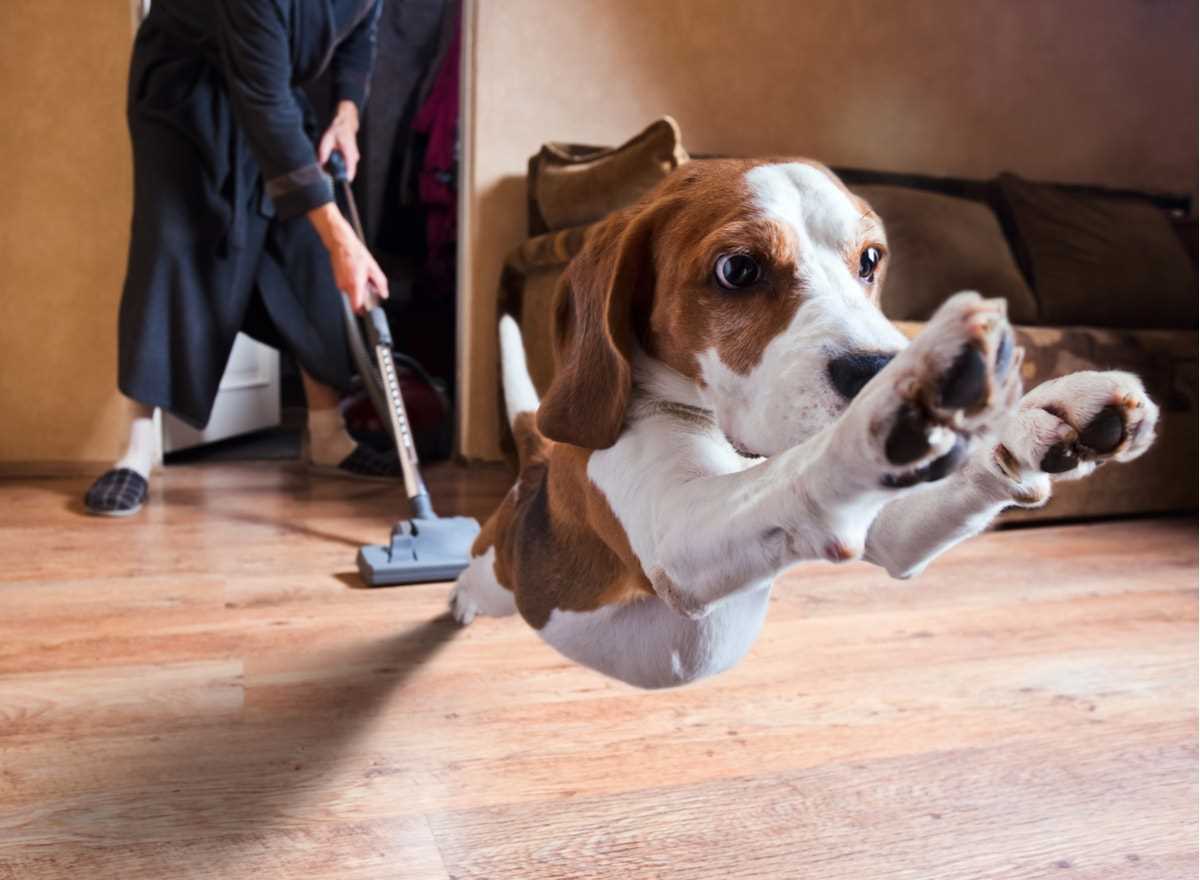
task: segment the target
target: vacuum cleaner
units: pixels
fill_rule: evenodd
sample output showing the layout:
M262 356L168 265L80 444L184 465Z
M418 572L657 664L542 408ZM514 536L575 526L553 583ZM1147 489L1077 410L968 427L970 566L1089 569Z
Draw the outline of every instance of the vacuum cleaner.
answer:
M361 322L343 296L343 312L351 355L378 414L389 425L400 463L413 518L395 523L388 544L363 546L357 554L357 567L367 586L385 586L443 581L455 579L469 564L471 547L481 527L472 517L437 517L423 479L395 365L392 340L386 314L377 297L373 296ZM329 161L330 172L341 193L346 211L359 240L366 243L343 155L334 150ZM367 340L362 339L364 323Z

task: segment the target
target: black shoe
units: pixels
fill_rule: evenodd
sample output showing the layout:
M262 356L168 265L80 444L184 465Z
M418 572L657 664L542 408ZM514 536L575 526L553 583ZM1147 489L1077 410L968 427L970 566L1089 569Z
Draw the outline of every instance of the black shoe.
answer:
M108 470L96 480L85 494L84 501L88 513L95 515L121 517L133 515L141 509L148 495L148 482L140 473L128 468Z
M353 451L336 466L316 464L309 459L308 470L315 475L371 480L393 481L402 478L403 474L397 454L394 450L380 451L359 442Z

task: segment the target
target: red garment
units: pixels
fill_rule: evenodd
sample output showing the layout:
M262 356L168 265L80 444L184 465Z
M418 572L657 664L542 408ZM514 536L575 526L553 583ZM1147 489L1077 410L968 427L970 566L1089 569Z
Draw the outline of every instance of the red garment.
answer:
M413 130L427 136L426 150L418 177L418 192L426 212L427 251L429 267L434 270L446 248L454 249L457 235L457 180L461 22L460 14L455 20L452 36L432 86L413 123Z

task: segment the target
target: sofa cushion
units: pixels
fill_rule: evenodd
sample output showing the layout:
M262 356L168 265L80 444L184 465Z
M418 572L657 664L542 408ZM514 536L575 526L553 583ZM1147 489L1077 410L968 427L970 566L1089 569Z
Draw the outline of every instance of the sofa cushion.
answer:
M688 161L688 155L682 145L679 127L671 117L662 117L620 147L590 151L581 153L565 144L547 143L531 163L533 208L549 231L596 222L610 213L633 203L680 165Z
M1041 323L1056 326L1069 324L1127 328L1173 328L1194 330L1198 321L1196 273L1165 212L1146 200L1068 193L1057 187L1032 183L1009 173L997 178L998 207L1013 239L1014 252L1035 292Z
M1001 297L1007 299L1009 319L1016 323L1036 323L1038 306L1020 271L993 210L981 202L895 186L866 185L853 187L883 219L888 241L888 266L881 297L883 312L894 320L926 320L947 297L961 290L976 290L988 297Z

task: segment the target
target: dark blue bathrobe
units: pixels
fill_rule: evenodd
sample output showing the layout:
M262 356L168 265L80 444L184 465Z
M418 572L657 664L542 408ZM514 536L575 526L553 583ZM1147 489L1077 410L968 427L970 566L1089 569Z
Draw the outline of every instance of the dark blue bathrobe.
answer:
M316 163L314 138L320 134L300 88L331 67L335 99L365 103L375 50L375 36L382 0L154 0L135 40L129 84L128 121L133 145L135 191L130 253L119 319L119 387L129 398L167 410L199 428L207 423L234 339L239 329L277 348L290 350L304 369L330 386L346 388L352 375L337 292L327 254L304 213L333 199L331 185Z

